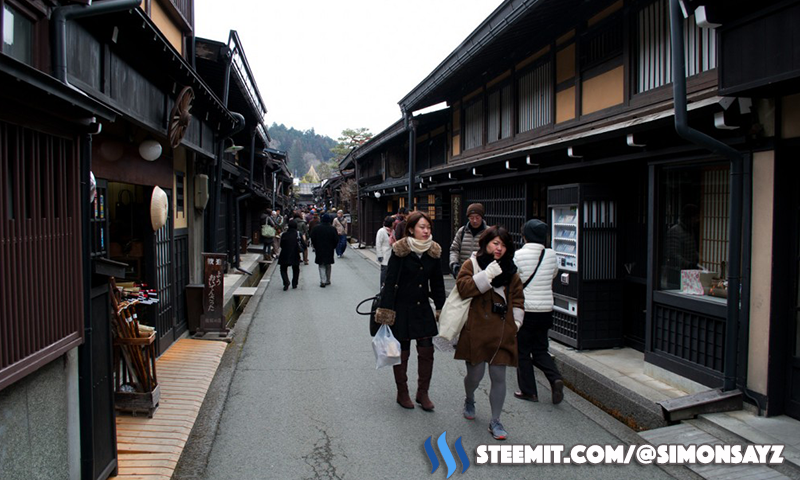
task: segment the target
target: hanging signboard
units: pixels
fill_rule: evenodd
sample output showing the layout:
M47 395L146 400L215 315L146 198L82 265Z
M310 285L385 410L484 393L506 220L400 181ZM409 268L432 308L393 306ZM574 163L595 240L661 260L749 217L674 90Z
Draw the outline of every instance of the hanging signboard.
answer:
M204 266L203 312L200 319L199 332L222 332L227 333L229 329L225 328L224 302L224 272L227 255L215 253L202 253Z

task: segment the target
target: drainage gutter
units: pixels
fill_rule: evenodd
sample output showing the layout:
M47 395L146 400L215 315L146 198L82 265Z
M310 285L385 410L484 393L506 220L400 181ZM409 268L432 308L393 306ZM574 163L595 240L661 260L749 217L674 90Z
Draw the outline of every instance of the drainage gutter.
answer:
M743 180L743 156L741 152L714 138L688 126L687 97L684 44L684 19L679 0L670 0L670 17L675 125L676 132L683 138L716 154L727 158L730 162L730 209L728 271L728 294L724 361L723 368L724 382L723 391L736 390L738 329L740 314L741 255L742 247L744 181Z

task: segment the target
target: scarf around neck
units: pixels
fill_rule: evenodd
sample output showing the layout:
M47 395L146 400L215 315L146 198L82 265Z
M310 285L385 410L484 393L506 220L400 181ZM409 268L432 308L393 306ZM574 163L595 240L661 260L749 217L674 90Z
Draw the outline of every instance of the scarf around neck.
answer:
M405 237L408 244L412 251L420 255L426 252L430 249L433 242L432 236L425 240L418 240L411 236Z

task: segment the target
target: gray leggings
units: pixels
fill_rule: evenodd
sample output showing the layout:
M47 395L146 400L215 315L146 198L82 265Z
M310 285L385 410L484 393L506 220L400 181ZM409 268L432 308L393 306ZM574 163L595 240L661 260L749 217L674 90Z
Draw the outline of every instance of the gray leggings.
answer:
M506 390L506 366L502 365L489 365L489 374L491 383L489 399L492 413L492 420L499 420L505 398ZM464 383L467 400L474 401L474 393L483 377L485 372L486 362L482 362L475 365L466 362L467 373L464 379Z

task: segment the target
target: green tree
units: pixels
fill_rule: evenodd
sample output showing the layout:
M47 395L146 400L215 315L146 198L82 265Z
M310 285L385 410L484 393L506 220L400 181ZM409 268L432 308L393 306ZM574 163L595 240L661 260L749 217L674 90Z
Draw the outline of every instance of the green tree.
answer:
M373 137L373 135L368 128L361 127L361 128L343 130L341 135L338 139L338 143L332 148L330 150L334 155L333 161L337 164L349 153L353 150L366 142Z

